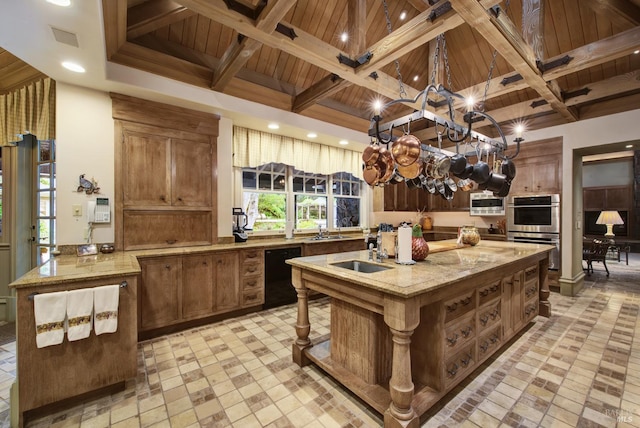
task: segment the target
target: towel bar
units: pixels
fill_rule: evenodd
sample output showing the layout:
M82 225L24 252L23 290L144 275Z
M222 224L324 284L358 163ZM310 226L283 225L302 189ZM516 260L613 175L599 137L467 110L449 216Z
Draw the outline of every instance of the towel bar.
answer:
M41 294L37 292L33 292L27 296L28 300L33 301L35 295L39 294ZM126 288L128 285L127 281L122 281L119 285L120 288Z

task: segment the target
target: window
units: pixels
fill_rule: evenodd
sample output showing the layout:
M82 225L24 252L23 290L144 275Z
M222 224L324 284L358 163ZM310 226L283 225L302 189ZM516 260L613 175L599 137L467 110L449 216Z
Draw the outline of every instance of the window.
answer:
M361 193L362 183L359 179L348 173L336 173L329 176L304 172L282 164L271 163L255 168L242 168L243 208L247 215L249 227L256 231L284 231L287 221L291 221L295 230L330 229L335 229L360 226ZM292 218L287 218L286 212L291 212ZM288 203L292 205L288 211Z
M286 222L286 204L287 196L285 191L286 185L286 166L282 164L275 164L271 163L257 168L246 168L242 170L243 202L242 208L247 215L247 229L257 231L263 231L284 230Z
M50 141L44 140L38 142L36 166L38 176L37 180L36 197L37 206L36 223L38 225L37 244L36 252L40 255L39 260L41 264L49 259L51 252L55 247L55 234L56 214L55 210L56 184L55 144L53 140Z

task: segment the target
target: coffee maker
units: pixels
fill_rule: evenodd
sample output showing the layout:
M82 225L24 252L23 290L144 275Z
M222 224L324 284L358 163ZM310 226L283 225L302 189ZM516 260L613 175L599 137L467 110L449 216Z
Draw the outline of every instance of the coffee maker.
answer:
M245 242L248 238L246 231L247 230L248 218L246 214L242 210L242 208L236 208L232 208L232 213L235 219L234 220L233 234L235 238L235 242Z

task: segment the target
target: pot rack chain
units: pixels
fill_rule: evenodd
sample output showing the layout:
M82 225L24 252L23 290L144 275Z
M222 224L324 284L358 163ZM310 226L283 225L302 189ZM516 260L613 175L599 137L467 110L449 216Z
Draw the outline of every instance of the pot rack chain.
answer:
M403 83L403 79L401 74L399 60L395 58L394 62L398 78L399 88L399 94L400 98L404 98L408 96ZM392 34L392 26L389 13L388 6L386 0L382 0L385 17L387 26L388 34Z

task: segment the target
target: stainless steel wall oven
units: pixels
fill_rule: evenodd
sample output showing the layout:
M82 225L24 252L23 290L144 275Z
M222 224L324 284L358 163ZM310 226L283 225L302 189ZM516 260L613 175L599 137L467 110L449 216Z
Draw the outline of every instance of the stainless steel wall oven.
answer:
M550 253L549 270L559 270L560 238L560 196L556 193L546 195L523 195L511 196L507 205L507 240L514 242L539 243L549 244L557 247Z

